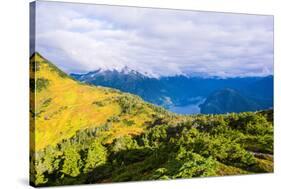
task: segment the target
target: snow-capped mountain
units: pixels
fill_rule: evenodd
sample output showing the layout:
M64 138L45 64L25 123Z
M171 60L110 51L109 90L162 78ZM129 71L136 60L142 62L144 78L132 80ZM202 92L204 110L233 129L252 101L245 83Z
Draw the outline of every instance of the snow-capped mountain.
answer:
M122 76L130 76L134 78L158 78L156 75L149 73L146 72L142 73L130 68L126 66L121 69L106 69L102 68L83 74L79 74L71 73L70 75L75 78L79 80L83 80L85 82L91 80L92 78L96 79L95 78L103 76L107 77Z
M100 69L83 74L69 74L74 78L82 82L90 84L114 88L137 95L149 102L168 108L174 106L185 106L189 104L196 103L193 99L201 97L197 99L207 98L215 91L227 88L233 89L242 95L254 101L260 106L258 107L267 108L273 106L273 95L264 95L264 89L269 89L267 91L273 88L273 76L263 77L247 77L243 78L239 77L235 78L205 77L195 77L183 75L178 75L166 77L155 77L150 74L144 74L128 67L125 67L119 70L115 69L107 70L109 69Z

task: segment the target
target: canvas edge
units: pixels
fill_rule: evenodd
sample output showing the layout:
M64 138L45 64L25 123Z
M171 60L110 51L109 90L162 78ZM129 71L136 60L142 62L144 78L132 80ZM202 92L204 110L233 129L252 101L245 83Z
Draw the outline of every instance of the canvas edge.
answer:
M30 92L35 88L35 72L32 72L32 63L30 57L31 59L32 54L34 54L36 45L35 46L36 40L36 1L33 1L29 3L29 185L35 187L37 187L35 183L35 167L33 162L35 157L34 151L35 147L35 132L34 132L35 128L35 119L33 115L31 114L35 112L35 93ZM34 134L33 135L30 133L34 133Z

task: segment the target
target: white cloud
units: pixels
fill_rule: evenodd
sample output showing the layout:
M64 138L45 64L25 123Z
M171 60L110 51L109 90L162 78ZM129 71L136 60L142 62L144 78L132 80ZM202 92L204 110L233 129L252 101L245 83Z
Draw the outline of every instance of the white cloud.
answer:
M36 28L37 33L36 50L58 65L62 69L67 72L86 72L100 68L113 69L121 69L126 66L141 72L147 72L158 76L179 74L183 73L192 74L201 73L205 75L213 75L226 77L233 76L253 76L273 74L273 16L264 16L220 13L185 11L108 6L47 2L37 2L37 13Z

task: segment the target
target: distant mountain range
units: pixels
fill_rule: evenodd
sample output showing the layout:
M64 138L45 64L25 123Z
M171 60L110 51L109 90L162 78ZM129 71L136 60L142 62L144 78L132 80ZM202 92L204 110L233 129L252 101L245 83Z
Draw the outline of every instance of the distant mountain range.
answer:
M70 76L84 83L114 88L140 96L147 101L164 107L170 110L170 107L182 107L197 103L203 99L207 99L205 103L200 105L201 113L217 113L236 112L251 111L271 108L273 105L273 76L259 77L237 77L231 78L209 77L191 77L183 75L160 77L158 78L143 74L135 70L126 67L121 70L103 70L101 69L89 72L85 74L78 74L72 73ZM229 107L225 108L225 103L229 103ZM236 103L237 107L232 106L232 103Z

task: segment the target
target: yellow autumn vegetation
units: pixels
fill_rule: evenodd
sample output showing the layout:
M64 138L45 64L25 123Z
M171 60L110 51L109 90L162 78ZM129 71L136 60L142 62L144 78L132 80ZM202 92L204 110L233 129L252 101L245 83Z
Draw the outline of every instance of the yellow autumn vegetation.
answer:
M122 122L112 123L112 129L106 133L110 135L109 142L111 142L114 138L130 134L135 135L141 133L143 130L143 123L150 120L151 112L150 106L142 107L146 109L142 113L134 116L126 117L126 115L120 115L122 109L115 99L124 95L118 91L102 87L93 86L89 86L74 80L61 72L50 62L37 53L30 60L34 67L30 69L31 77L35 75L35 90L30 92L32 96L35 92L35 100L30 102L35 104L34 114L35 120L35 127L31 127L31 136L34 136L35 140L30 141L35 143L33 150L37 151L44 148L49 145L53 145L63 140L71 137L79 130L99 126L106 123L109 118L113 116L117 116L121 119L129 119L133 121L133 124L129 127L125 127ZM45 82L47 86L43 85L43 90L37 90L42 87L38 86ZM41 83L37 81L42 81Z

